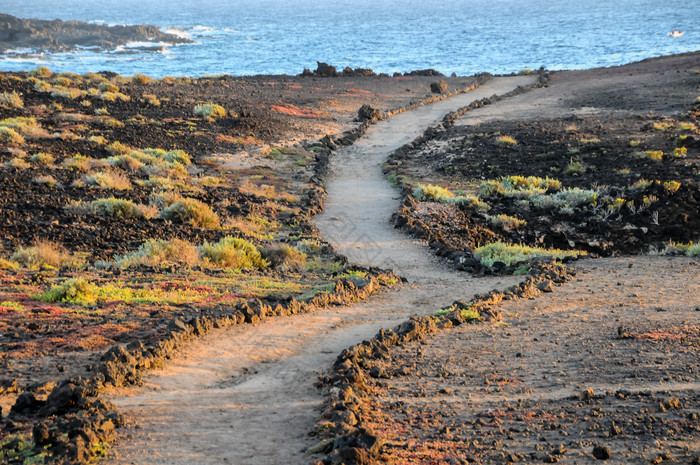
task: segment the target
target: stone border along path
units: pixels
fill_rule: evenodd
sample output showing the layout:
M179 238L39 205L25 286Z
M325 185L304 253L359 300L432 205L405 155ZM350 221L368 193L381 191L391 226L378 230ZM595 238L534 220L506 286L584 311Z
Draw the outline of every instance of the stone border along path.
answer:
M479 100L535 83L537 75L494 78L475 90L406 112L375 124L352 146L341 149L333 155L324 212L314 220L321 234L353 263L390 268L409 280L408 284L354 305L287 317L272 317L259 326L243 325L213 331L191 344L163 370L146 374L143 386L125 388L112 392L109 397L121 412L136 425L122 433L121 440L104 463L119 464L306 464L311 458L303 451L315 443L306 434L317 422L322 395L314 386L319 373L327 371L341 350L373 336L379 329L396 325L414 314L428 314L459 299L468 300L475 294L518 283L518 277L476 278L454 271L434 256L427 247L393 228L390 217L399 207L399 193L390 187L382 174L381 166L389 153L421 134L427 126L438 123L445 114Z

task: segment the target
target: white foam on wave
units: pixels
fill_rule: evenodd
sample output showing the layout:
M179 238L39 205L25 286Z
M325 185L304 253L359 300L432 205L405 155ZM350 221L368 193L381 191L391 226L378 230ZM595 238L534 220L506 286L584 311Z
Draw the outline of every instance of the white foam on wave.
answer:
M173 35L180 38L189 39L191 38L191 34L189 33L189 29L185 28L173 27L168 27L166 28L162 28L161 31L165 33Z

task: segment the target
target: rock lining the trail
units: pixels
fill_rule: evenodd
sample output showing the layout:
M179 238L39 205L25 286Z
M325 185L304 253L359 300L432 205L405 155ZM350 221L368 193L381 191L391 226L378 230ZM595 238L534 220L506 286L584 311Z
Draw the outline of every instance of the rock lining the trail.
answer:
M68 379L57 383L49 383L21 393L11 410L9 420L21 418L41 418L35 425L32 435L36 444L40 446L50 445L52 463L63 464L87 463L94 457L94 447L101 443L111 442L115 437L114 429L124 425L124 420L114 405L101 399L101 394L107 386L117 387L140 384L143 374L148 370L160 367L179 352L189 342L216 328L222 328L242 324L257 324L272 316L297 314L331 306L345 305L366 298L380 289L400 282L400 278L390 272L371 269L366 278L345 278L337 281L333 292L315 297L307 301L290 300L286 303L271 304L259 299L252 299L231 309L215 309L209 315L193 316L187 322L177 318L169 322L166 337L145 345L140 341L134 341L125 346L117 345L109 349L103 356L93 376L88 379ZM42 388L50 390L45 400L38 398L36 391ZM14 444L8 443L3 448L9 450L14 448Z
M326 408L322 414L322 419L310 434L320 438L321 442L308 452L325 454L320 463L327 465L356 464L369 465L382 462L381 458L383 441L371 428L363 423L371 408L372 387L367 383L370 378L401 376L408 374L400 371L388 373L377 366L376 361L388 358L391 347L425 339L438 331L468 323L463 314L463 310L470 310L478 313L484 321L501 319L501 314L497 305L502 301L533 297L544 292L550 292L555 285L560 285L575 277L575 271L555 262L542 260L534 264L532 275L519 285L503 292L495 290L485 294L477 295L468 303L457 301L449 309L454 309L441 316L416 316L392 329L380 330L374 338L344 350L338 357L330 373L324 380L324 389L327 389Z

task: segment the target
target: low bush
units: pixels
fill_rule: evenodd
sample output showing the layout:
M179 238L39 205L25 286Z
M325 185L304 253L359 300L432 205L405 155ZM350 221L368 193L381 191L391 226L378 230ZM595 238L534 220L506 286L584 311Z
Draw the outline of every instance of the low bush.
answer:
M144 85L147 84L152 81L152 80L153 79L146 75L140 74L135 74L132 78L132 83L140 85Z
M161 266L172 264L191 266L197 265L200 261L199 253L196 247L192 244L186 241L178 239L167 240L157 239L150 239L140 246L137 250L115 258L115 265L121 268L126 268L141 265L160 267Z
M203 262L209 266L221 268L244 269L261 268L265 267L269 264L262 256L259 250L251 243L242 239L227 236L215 243L210 243L206 242L201 246L200 251Z
M454 197L453 193L446 189L436 185L424 184L419 184L418 188L414 190L413 195L416 200L423 201L428 201L443 202Z
M505 146L512 146L517 145L517 142L514 138L510 136L501 136L497 138L496 142L498 145Z
M283 271L294 270L303 270L307 260L307 255L303 252L296 248L291 247L284 243L283 245L266 248L262 250L262 256L270 265L272 267Z
M185 223L191 226L209 229L220 228L220 221L218 215L213 211L209 205L195 199L189 198L183 198L172 203L161 211L161 217L172 221Z
M55 158L53 155L41 152L36 154L35 154L30 157L30 160L35 163L45 165L51 165L55 162Z
M25 143L25 139L18 132L11 128L3 126L0 126L0 143L4 143L10 145L20 145Z
M87 175L84 178L84 182L89 185L100 187L105 189L126 190L131 189L131 183L128 177L123 174L109 171L103 171Z
M30 168L31 165L27 161L23 159L18 157L14 157L5 163L5 166L8 168L21 169L25 169Z
M195 116L199 116L205 118L211 118L222 117L226 116L226 110L222 106L214 104L199 104L195 106L193 111Z
M40 176L36 178L32 179L35 184L53 187L58 184L58 182L53 176L47 175L45 176Z
M54 302L73 303L85 306L93 304L97 301L99 289L97 286L89 282L84 278L73 278L65 281L59 285L55 286L48 290L39 297L43 302Z
M527 225L527 222L516 217L503 214L498 214L500 215L491 216L490 221L492 225L502 227L506 231L508 231L521 228Z
M144 218L149 219L155 217L158 210L154 207L135 203L129 200L111 197L109 198L99 199L91 202L73 201L66 206L66 210L71 213L78 214L94 214L99 216L103 216L125 218Z
M552 257L556 259L560 259L568 257L576 257L587 254L586 252L574 250L570 251L566 251L558 249L548 249L496 242L478 248L474 250L474 256L482 265L490 267L497 262L501 262L508 266L521 262L527 261L533 258L540 257Z
M19 109L24 107L23 101L19 95L15 91L11 92L0 92L0 106L11 109Z
M30 247L20 248L11 256L11 260L28 269L34 270L46 267L60 268L64 267L76 269L82 267L84 262L81 258L71 255L67 250L57 243L45 240L35 241Z

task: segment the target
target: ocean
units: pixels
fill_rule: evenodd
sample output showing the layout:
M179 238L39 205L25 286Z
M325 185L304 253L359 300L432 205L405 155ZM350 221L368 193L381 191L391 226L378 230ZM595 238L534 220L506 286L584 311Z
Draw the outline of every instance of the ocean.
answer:
M153 24L167 31L191 38L197 43L166 47L158 51L146 51L137 43L104 52L89 50L48 55L12 53L0 57L0 71L26 70L44 65L55 71L83 72L106 70L126 74L143 73L154 77L215 75L298 74L305 68L315 69L317 60L340 67L367 68L388 73L434 68L446 74L468 75L480 72L511 73L527 68L574 69L616 65L660 55L700 50L700 0L380 0L193 0L32 0L26 1L0 0L0 12L27 18L77 20L107 24ZM668 37L671 30L683 30L683 37Z

